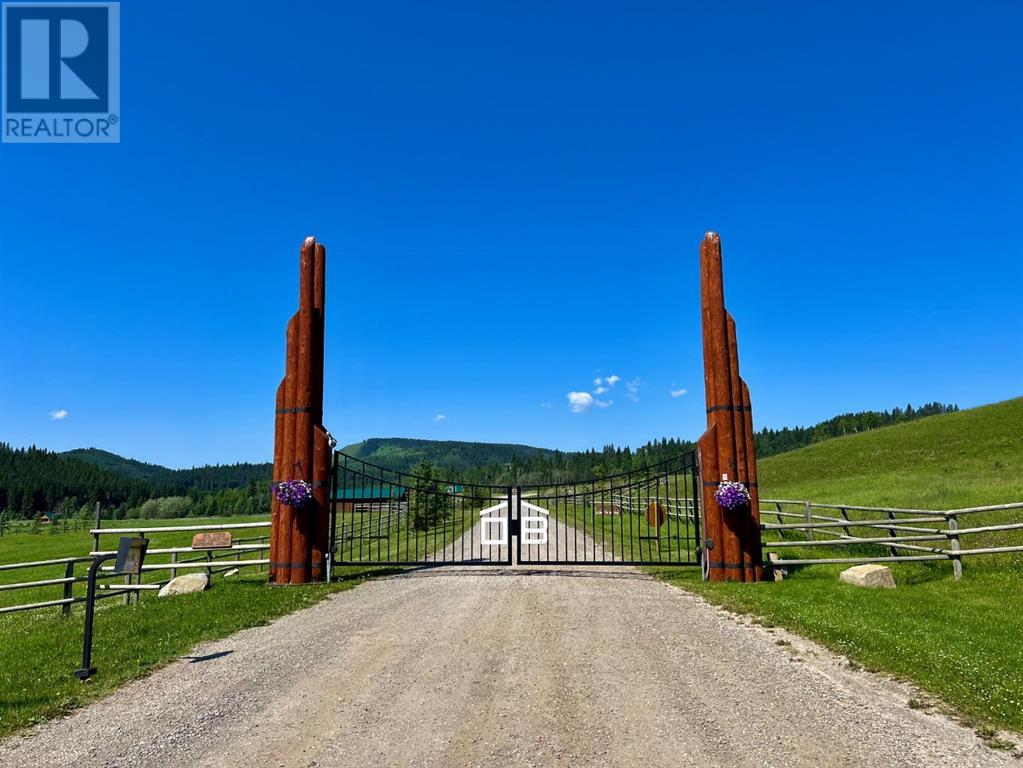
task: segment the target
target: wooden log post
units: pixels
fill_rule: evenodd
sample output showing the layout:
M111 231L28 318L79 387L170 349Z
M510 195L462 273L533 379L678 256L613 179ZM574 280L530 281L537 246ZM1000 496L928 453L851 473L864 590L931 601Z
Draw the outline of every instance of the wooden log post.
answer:
M274 460L274 481L304 480L313 486L313 501L299 509L272 500L269 581L275 584L302 584L324 579L325 574L324 561L328 536L327 517L331 443L322 423L324 314L325 300L325 248L311 237L302 242L299 261L299 309L287 325L286 371L276 398Z
M708 430L699 442L703 508L706 534L703 554L706 559L708 578L712 580L759 581L763 574L760 538L758 498L753 498L756 459L748 391L739 374L739 364L734 321L725 309L721 244L717 234L708 232L701 244L701 301L707 422ZM751 505L737 510L721 510L714 499L714 491L723 479L745 483L751 492ZM720 524L718 536L710 533ZM717 455L713 458L709 455L712 449Z

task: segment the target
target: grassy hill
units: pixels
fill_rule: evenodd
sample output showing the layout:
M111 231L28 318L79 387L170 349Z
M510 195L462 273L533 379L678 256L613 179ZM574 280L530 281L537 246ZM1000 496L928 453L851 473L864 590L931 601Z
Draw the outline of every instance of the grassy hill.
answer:
M426 460L439 467L452 470L469 470L477 467L509 463L514 456L521 459L538 455L549 457L555 453L551 450L524 445L513 444L426 440L405 438L372 438L343 448L345 453L375 464L400 471L407 471L421 461Z
M1023 397L1004 402L832 439L757 462L762 497L888 506L946 509L1023 500Z
M205 491L213 491L228 488L242 488L253 482L261 483L271 481L272 463L239 463L227 465L208 465L186 469L173 469L128 458L97 448L81 448L63 452L59 456L89 463L127 479L148 483L180 492L195 488Z

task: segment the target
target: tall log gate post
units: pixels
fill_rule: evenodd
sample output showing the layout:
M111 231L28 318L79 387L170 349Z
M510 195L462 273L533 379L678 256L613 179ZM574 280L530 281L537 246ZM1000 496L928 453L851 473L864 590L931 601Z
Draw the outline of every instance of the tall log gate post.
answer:
M275 482L286 480L304 480L312 485L313 502L298 508L285 505L273 497L269 581L273 584L302 584L325 579L329 520L329 479L331 452L331 437L322 424L323 392L325 271L325 248L310 236L300 248L299 293L299 308L286 327L286 371L276 396L273 478Z
M703 345L708 428L697 443L702 483L701 497L705 532L704 555L710 581L760 581L763 576L755 448L749 390L740 376L734 320L725 308L721 243L717 233L708 232L702 242L700 251ZM752 500L748 506L732 511L721 509L715 499L715 491L722 480L738 481L747 486Z

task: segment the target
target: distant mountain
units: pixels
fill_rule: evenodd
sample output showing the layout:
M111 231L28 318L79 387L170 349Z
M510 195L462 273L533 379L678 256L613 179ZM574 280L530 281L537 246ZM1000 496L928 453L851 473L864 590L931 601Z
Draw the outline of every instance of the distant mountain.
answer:
M153 482L164 478L169 474L173 474L174 471L162 466L129 459L107 451L96 448L79 448L63 452L58 455L87 462L126 478Z
M553 450L518 444L428 440L405 438L371 438L344 448L342 452L371 463L399 471L408 471L423 459L442 469L462 471L487 466L509 464L515 459L519 461L536 458L550 459L556 454Z
M211 492L225 489L245 487L252 483L263 483L271 481L272 467L271 463L241 463L226 465L212 465L176 470L127 458L96 448L81 448L64 452L57 455L92 464L127 479L145 482L165 488L171 488L179 492L194 490Z

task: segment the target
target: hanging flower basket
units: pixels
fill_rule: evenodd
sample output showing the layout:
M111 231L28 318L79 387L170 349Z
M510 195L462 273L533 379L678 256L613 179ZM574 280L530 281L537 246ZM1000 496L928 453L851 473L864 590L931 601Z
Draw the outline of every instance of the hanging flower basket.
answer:
M298 480L287 480L273 483L271 487L275 498L283 505L294 507L299 507L303 506L312 500L312 485L306 481Z
M729 511L734 511L743 507L749 504L751 500L750 494L745 485L739 482L728 481L724 481L719 484L718 488L715 492L715 499L720 508Z

